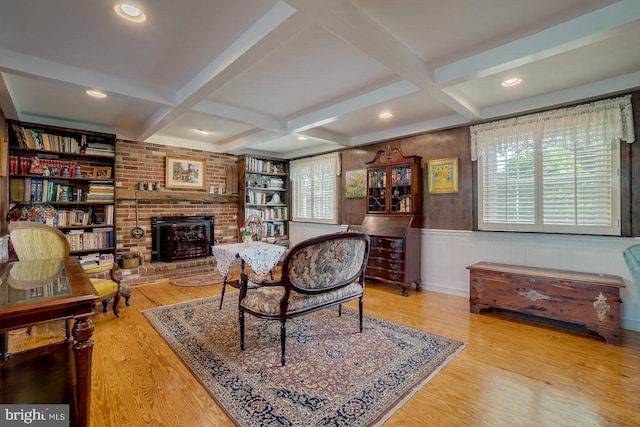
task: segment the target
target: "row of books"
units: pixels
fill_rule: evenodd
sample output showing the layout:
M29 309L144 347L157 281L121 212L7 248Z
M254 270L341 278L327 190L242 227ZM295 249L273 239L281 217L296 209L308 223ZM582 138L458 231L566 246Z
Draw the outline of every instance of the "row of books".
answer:
M253 204L276 204L280 203L281 196L277 193L267 193L256 191L250 190L246 190L246 203Z
M111 157L115 156L114 145L104 143L89 141L84 147L82 151L84 154Z
M65 136L49 133L36 129L25 128L25 127L13 123L13 128L18 141L21 147L33 149L71 153L80 153L84 145L86 145L86 136L82 134L80 141L71 136Z
M287 220L287 206L280 206L282 207L277 207L261 209L246 209L246 215L256 215L260 217L264 221L282 221Z
M90 181L89 183L86 201L91 202L109 202L114 200L115 196L115 188L112 181Z
M44 159L39 159L40 164L42 167L42 172L33 173L48 176L75 177L77 162L71 161ZM28 157L10 156L9 161L9 173L12 175L28 175L31 173L32 159ZM68 175L64 175L64 170L68 171Z
M78 251L109 248L115 247L115 237L113 228L95 228L91 231L79 230L70 230L64 235L70 243L71 251Z
M94 211L92 208L82 209L56 209L56 215L49 221L49 225L59 227L82 226L99 225L110 226L114 226L113 213L113 205L106 205L104 210L105 210L104 220L100 222L94 222Z
M84 255L78 257L80 262L83 267L87 266L109 264L113 264L115 261L114 255L111 253L93 253Z
M54 220L54 226L84 226L88 225L92 223L92 209L89 209L86 211L78 209L72 209L68 210L62 209L56 211L56 217Z
M25 178L23 179L12 179L10 183L10 200L13 202L26 202L30 201L45 202L82 202L87 201L87 190L73 185L66 185L44 178Z
M263 238L274 238L283 237L287 235L286 230L286 226L284 222L269 222L263 223L262 232Z
M265 173L287 173L283 162L276 162L266 159L261 159L248 156L246 158L246 170L249 171Z

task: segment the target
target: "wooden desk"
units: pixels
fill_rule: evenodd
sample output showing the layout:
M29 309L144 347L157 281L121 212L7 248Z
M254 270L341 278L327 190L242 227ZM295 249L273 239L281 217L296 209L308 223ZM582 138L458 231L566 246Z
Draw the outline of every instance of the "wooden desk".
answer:
M94 342L90 339L95 328L90 318L93 313L93 306L98 299L97 293L76 259L72 257L65 260L61 259L0 263L0 342L3 352L0 362L0 402L7 404L69 404L73 426L88 426L90 418L90 398L92 349ZM8 331L48 321L74 318L75 322L72 330L73 342L66 341L13 354L8 353L6 335Z
M403 296L408 296L407 288L414 284L416 291L422 290L421 277L421 238L419 226L419 217L409 216L373 215L366 215L362 223L358 228L362 232L370 236L370 252L365 277L395 284L401 287Z

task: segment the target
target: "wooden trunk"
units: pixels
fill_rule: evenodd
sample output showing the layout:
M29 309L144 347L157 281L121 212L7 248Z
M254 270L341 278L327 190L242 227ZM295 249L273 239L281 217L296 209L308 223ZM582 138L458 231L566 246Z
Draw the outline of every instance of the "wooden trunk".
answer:
M501 264L482 262L467 267L470 271L470 312L477 313L484 309L499 308L582 325L604 337L607 343L619 345L620 335L620 288L626 287L623 280L617 276Z

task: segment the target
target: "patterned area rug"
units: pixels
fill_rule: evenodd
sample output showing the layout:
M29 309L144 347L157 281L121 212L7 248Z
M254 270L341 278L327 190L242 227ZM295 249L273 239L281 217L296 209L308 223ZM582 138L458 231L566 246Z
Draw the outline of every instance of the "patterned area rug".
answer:
M218 272L214 272L196 276L192 276L181 278L171 279L170 282L171 285L180 286L190 287L195 286L204 286L217 284L221 284L223 279Z
M460 351L465 347L463 343L427 333L365 314L363 334L358 332L357 311L343 307L342 317L338 316L337 307L323 310L287 322L287 363L285 367L280 366L280 322L259 320L247 314L246 319L245 351L240 351L237 312L237 293L232 293L218 311L219 296L146 310L145 316L238 426L363 426L380 425Z

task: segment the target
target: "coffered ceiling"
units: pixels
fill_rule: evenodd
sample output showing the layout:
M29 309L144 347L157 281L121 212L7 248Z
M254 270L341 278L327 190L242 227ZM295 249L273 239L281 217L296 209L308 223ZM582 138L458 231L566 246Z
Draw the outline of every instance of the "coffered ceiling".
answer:
M283 0L131 0L147 16L143 23L126 22L114 13L115 0L11 0L0 3L0 107L7 118L116 133L120 138L234 154L252 153L288 159L501 117L640 88L640 0ZM502 80L513 77L523 79L516 87L501 88ZM108 95L99 100L86 95L86 89L99 89ZM394 114L390 119L377 117L384 110Z

